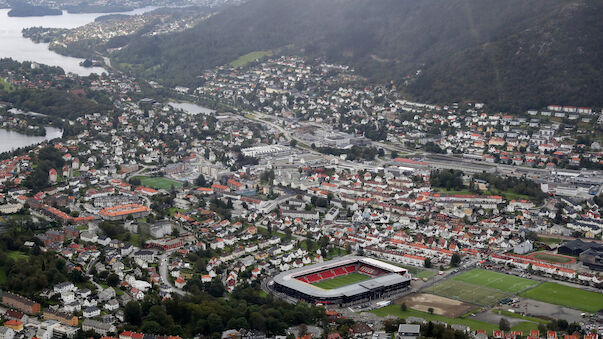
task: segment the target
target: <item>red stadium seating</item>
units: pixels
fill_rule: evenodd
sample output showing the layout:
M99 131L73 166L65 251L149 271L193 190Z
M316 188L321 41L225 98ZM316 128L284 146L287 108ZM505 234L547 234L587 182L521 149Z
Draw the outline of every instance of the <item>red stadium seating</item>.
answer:
M365 273L372 276L375 276L380 274L380 271L372 267L364 265L362 265L359 269L360 272Z
M306 276L306 278L309 284L310 283L316 282L322 280L322 279L319 274L313 274Z
M320 274L323 279L327 279L335 277L335 274L333 272L329 271L323 271L325 272L321 272Z
M356 266L352 265L346 267L344 268L348 274L349 273L356 271Z
M379 276L386 272L386 271L383 270L373 266L363 265L358 268L358 271L372 276Z
M337 267L333 269L320 272L297 277L295 278L301 281L308 283L313 283L332 278L348 274L357 271L361 273L366 274L372 276L378 276L386 272L379 268L369 265L360 265L358 268L355 264L342 267Z
M342 267L338 267L332 270L333 271L336 276L337 274L337 276L346 274L348 272Z

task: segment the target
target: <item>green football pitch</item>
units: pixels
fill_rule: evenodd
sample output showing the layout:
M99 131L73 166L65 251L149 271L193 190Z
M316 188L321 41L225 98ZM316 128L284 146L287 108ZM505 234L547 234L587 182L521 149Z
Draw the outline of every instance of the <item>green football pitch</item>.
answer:
M482 286L471 284L456 280L450 279L439 283L433 286L427 288L423 291L429 293L470 303L484 306L493 304L506 297L507 293L499 290Z
M522 293L521 296L524 297L558 305L566 306L593 313L603 309L603 294L568 286L550 282L545 282L535 288L529 290Z
M537 285L536 281L515 276L482 269L474 269L464 273L453 278L453 280L460 281L467 283L512 293L517 293Z
M330 279L320 281L311 285L328 290L330 289L334 289L348 285L366 280L371 279L369 276L354 272L343 276L341 276Z
M495 303L504 298L525 290L538 284L536 281L496 272L480 269L473 269L473 270L463 273L451 279L443 281L424 290L426 292L479 305L490 305Z
M167 178L163 177L136 176L132 178L140 179L141 185L155 189L162 189L169 190L172 186L177 189L183 186L181 182Z

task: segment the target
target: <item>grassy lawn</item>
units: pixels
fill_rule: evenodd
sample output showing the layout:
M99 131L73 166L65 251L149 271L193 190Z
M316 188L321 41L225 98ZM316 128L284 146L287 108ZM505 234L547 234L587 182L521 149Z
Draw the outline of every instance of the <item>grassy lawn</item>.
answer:
M520 292L530 287L534 286L538 283L532 280L518 277L482 269L474 269L453 278L455 280L467 283L486 287L496 289L507 292L516 293Z
M0 78L0 87L4 90L9 93L14 91L16 90L15 86L7 82L4 78Z
M438 192L436 193L449 194L468 195L473 195L477 194L469 190L446 190L448 189L437 187L439 188L434 188L434 191Z
M501 191L496 190L492 192L489 193L493 193L490 195L499 195L503 196L506 200L530 200L533 198L527 195L514 193L515 192Z
M512 327L511 328L512 331L521 331L525 335L530 334L528 333L532 330L538 330L538 324L536 323L525 321L526 322L521 322L518 324Z
M534 254L530 256L535 259L549 261L547 262L563 264L573 262L575 259L568 257L560 255L553 254L542 252L538 252L540 253L534 253Z
M11 251L7 253L8 257L12 258L13 260L17 260L22 259L27 260L29 257L29 255L24 253L20 251Z
M451 279L439 283L424 290L424 292L430 293L446 297L471 303L479 305L491 305L508 296L508 294L503 291L492 288L476 285L457 280Z
M420 279L428 279L436 275L437 273L436 271L428 270L422 270L415 274L412 275Z
M242 56L231 62L229 64L234 67L242 67L258 59L261 59L267 56L271 56L272 55L272 51L268 50L270 51L257 51L251 52Z
M366 280L371 279L370 277L359 273L351 273L346 275L338 277L331 279L321 281L313 284L314 286L319 287L325 289L333 289L348 285Z
M484 191L480 194L485 195L499 195L503 197L508 200L528 200L532 199L529 196L515 193L506 191L502 191L492 188L488 191ZM469 190L470 189L458 190L446 190L448 189L438 187L433 190L438 193L447 194L470 195L476 195L476 193Z
M279 231L277 232L273 230L272 234L271 235L269 234L268 233L267 227L261 225L257 225L258 231L261 234L265 236L270 238L276 235L277 236L282 239L286 238L286 234Z
M139 179L142 185L148 187L155 189L162 189L169 190L173 185L177 189L182 187L182 183L178 181L162 177L135 176L134 178Z
M545 324L545 326L548 322L547 320L535 317L532 317L523 315L516 313L510 312L506 310L500 310L496 311L493 311L497 314L509 317L526 320L526 321Z
M593 313L598 311L603 308L603 294L584 290L581 289L549 282L545 282L537 287L524 292L520 296L553 304L565 306Z
M407 318L411 316L422 318L428 321L440 321L449 324L458 324L468 326L474 331L477 330L485 330L489 332L498 329L498 325L492 324L485 322L468 318L450 318L434 314L418 311L411 309L407 309L407 311L402 311L400 305L391 305L371 311L373 313L381 317L385 317L391 315L403 318Z
M171 207L173 208L169 208L168 211L169 215L173 217L176 213L183 213L187 211L179 208Z

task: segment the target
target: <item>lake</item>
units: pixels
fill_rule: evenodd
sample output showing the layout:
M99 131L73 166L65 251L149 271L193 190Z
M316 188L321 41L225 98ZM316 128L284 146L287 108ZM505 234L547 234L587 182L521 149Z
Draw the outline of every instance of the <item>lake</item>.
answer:
M19 148L37 144L42 142L46 140L50 140L62 137L63 132L59 129L54 127L45 127L46 131L46 136L32 136L26 135L13 131L2 129L0 129L0 153L10 151Z
M169 105L176 109L180 109L191 115L202 114L207 114L205 115L211 114L215 112L216 111L199 105L188 102L177 102L171 101L167 103Z
M86 68L79 65L84 59L63 56L48 49L48 44L44 43L37 44L21 35L24 28L36 27L57 28L74 28L85 25L94 21L94 19L108 13L92 13L72 14L65 11L59 16L25 17L9 17L8 13L11 9L0 9L0 58L11 58L18 61L32 61L43 64L62 67L67 73L69 72L84 76L94 73L100 74L106 70L101 67L96 67ZM127 12L115 13L131 15L141 14L158 8L150 6Z

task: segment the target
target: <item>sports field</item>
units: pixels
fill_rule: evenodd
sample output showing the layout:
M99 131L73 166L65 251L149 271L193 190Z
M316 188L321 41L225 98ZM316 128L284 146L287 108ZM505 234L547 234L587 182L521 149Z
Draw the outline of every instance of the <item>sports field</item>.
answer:
M471 284L499 290L512 293L518 293L530 287L537 285L537 282L532 280L505 274L482 269L474 269L472 270L454 277L453 280L460 281Z
M489 305L497 302L509 295L503 291L478 285L471 284L457 280L451 279L439 283L424 290L426 292L479 305Z
M593 313L603 309L603 294L584 290L568 286L550 282L545 282L535 288L526 291L520 294L523 297L533 299L553 304L565 306Z
M552 253L540 252L536 252L538 253L534 253L529 256L530 257L534 259L547 261L552 263L556 263L563 264L572 263L576 261L575 258L570 257L568 256L560 255Z
M341 287L366 280L371 279L371 277L358 273L354 272L343 276L337 277L330 279L324 280L313 284L314 286L329 290L329 289L333 289Z
M155 189L162 189L169 190L173 185L175 189L182 187L182 183L178 181L162 177L135 176L134 178L139 179L141 182L142 186L149 187Z

